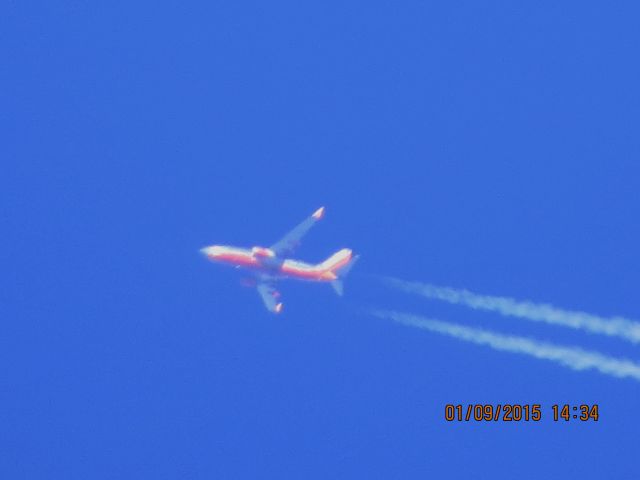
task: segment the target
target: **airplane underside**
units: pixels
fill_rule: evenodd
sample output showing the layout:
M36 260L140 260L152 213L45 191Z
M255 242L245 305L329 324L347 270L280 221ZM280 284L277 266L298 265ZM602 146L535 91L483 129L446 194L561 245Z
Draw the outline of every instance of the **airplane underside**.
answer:
M275 289L274 282L287 279L321 282L330 282L337 294L342 295L344 278L357 260L359 256L353 256L352 251L346 248L338 251L321 263L313 264L286 258L299 244L302 237L324 214L323 206L272 246L268 248L256 246L250 249L246 249L228 246L215 245L201 249L202 253L206 255L209 260L249 270L253 273L253 281L249 282L245 279L242 283L247 286L252 286L256 288L266 308L273 313L281 313L283 306L280 292Z

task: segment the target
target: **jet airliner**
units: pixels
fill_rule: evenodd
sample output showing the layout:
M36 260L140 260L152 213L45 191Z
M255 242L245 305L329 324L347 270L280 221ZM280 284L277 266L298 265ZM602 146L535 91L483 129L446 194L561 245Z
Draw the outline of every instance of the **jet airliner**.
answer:
M274 244L267 248L258 246L248 249L219 245L206 246L200 250L209 260L246 269L254 276L250 284L255 286L266 308L273 313L281 313L284 304L280 301L281 294L276 290L274 283L284 278L330 283L338 295L343 295L343 280L357 260L359 256L353 256L352 250L345 248L340 250L321 263L311 264L287 258L295 249L299 245L302 238L324 215L325 208L321 207L282 238Z

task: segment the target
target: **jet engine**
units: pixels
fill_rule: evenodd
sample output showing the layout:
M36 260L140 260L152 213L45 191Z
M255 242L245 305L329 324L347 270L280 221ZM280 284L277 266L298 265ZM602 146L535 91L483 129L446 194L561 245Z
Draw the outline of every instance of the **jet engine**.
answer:
M254 246L251 251L254 257L266 258L275 257L275 254L271 249L262 247Z

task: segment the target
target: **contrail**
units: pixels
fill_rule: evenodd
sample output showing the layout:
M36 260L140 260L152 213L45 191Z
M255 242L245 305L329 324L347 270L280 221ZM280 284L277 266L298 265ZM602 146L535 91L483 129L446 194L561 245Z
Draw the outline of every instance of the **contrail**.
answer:
M622 338L633 343L640 343L640 323L623 317L615 317L607 318L583 312L565 310L546 304L541 304L528 301L519 301L513 298L481 295L462 289L457 289L416 282L410 282L390 277L377 277L387 285L411 293L415 293L429 298L444 301L452 304L463 305L473 309L496 312L502 315L515 317L578 329L589 332Z
M557 345L525 337L499 334L491 331L463 326L458 324L449 323L394 311L373 309L366 311L372 315L393 320L402 324L435 332L480 345L486 345L496 350L528 355L536 358L549 360L578 371L593 369L614 377L629 377L640 381L640 364L629 360L612 357L593 351L584 350L580 348Z

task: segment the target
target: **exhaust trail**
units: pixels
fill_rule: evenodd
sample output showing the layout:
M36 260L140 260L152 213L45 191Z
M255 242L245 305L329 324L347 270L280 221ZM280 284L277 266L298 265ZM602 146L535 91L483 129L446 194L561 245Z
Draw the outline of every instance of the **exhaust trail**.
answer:
M535 303L530 301L520 301L512 298L477 294L467 290L442 287L424 283L406 281L390 277L377 277L386 285L406 292L418 294L430 299L439 300L453 304L465 306L475 310L484 310L498 313L504 316L509 316L582 330L587 332L622 338L633 343L640 343L640 323L636 321L622 317L602 317L584 312L564 310L548 304Z
M577 371L582 371L592 369L611 376L621 378L627 377L640 381L640 364L629 360L612 357L593 351L584 350L576 347L564 346L543 342L527 337L505 335L486 330L430 319L423 317L394 311L371 309L368 313L379 318L390 319L402 324L449 336L457 339L481 345L485 345L495 350L521 354L554 362Z

